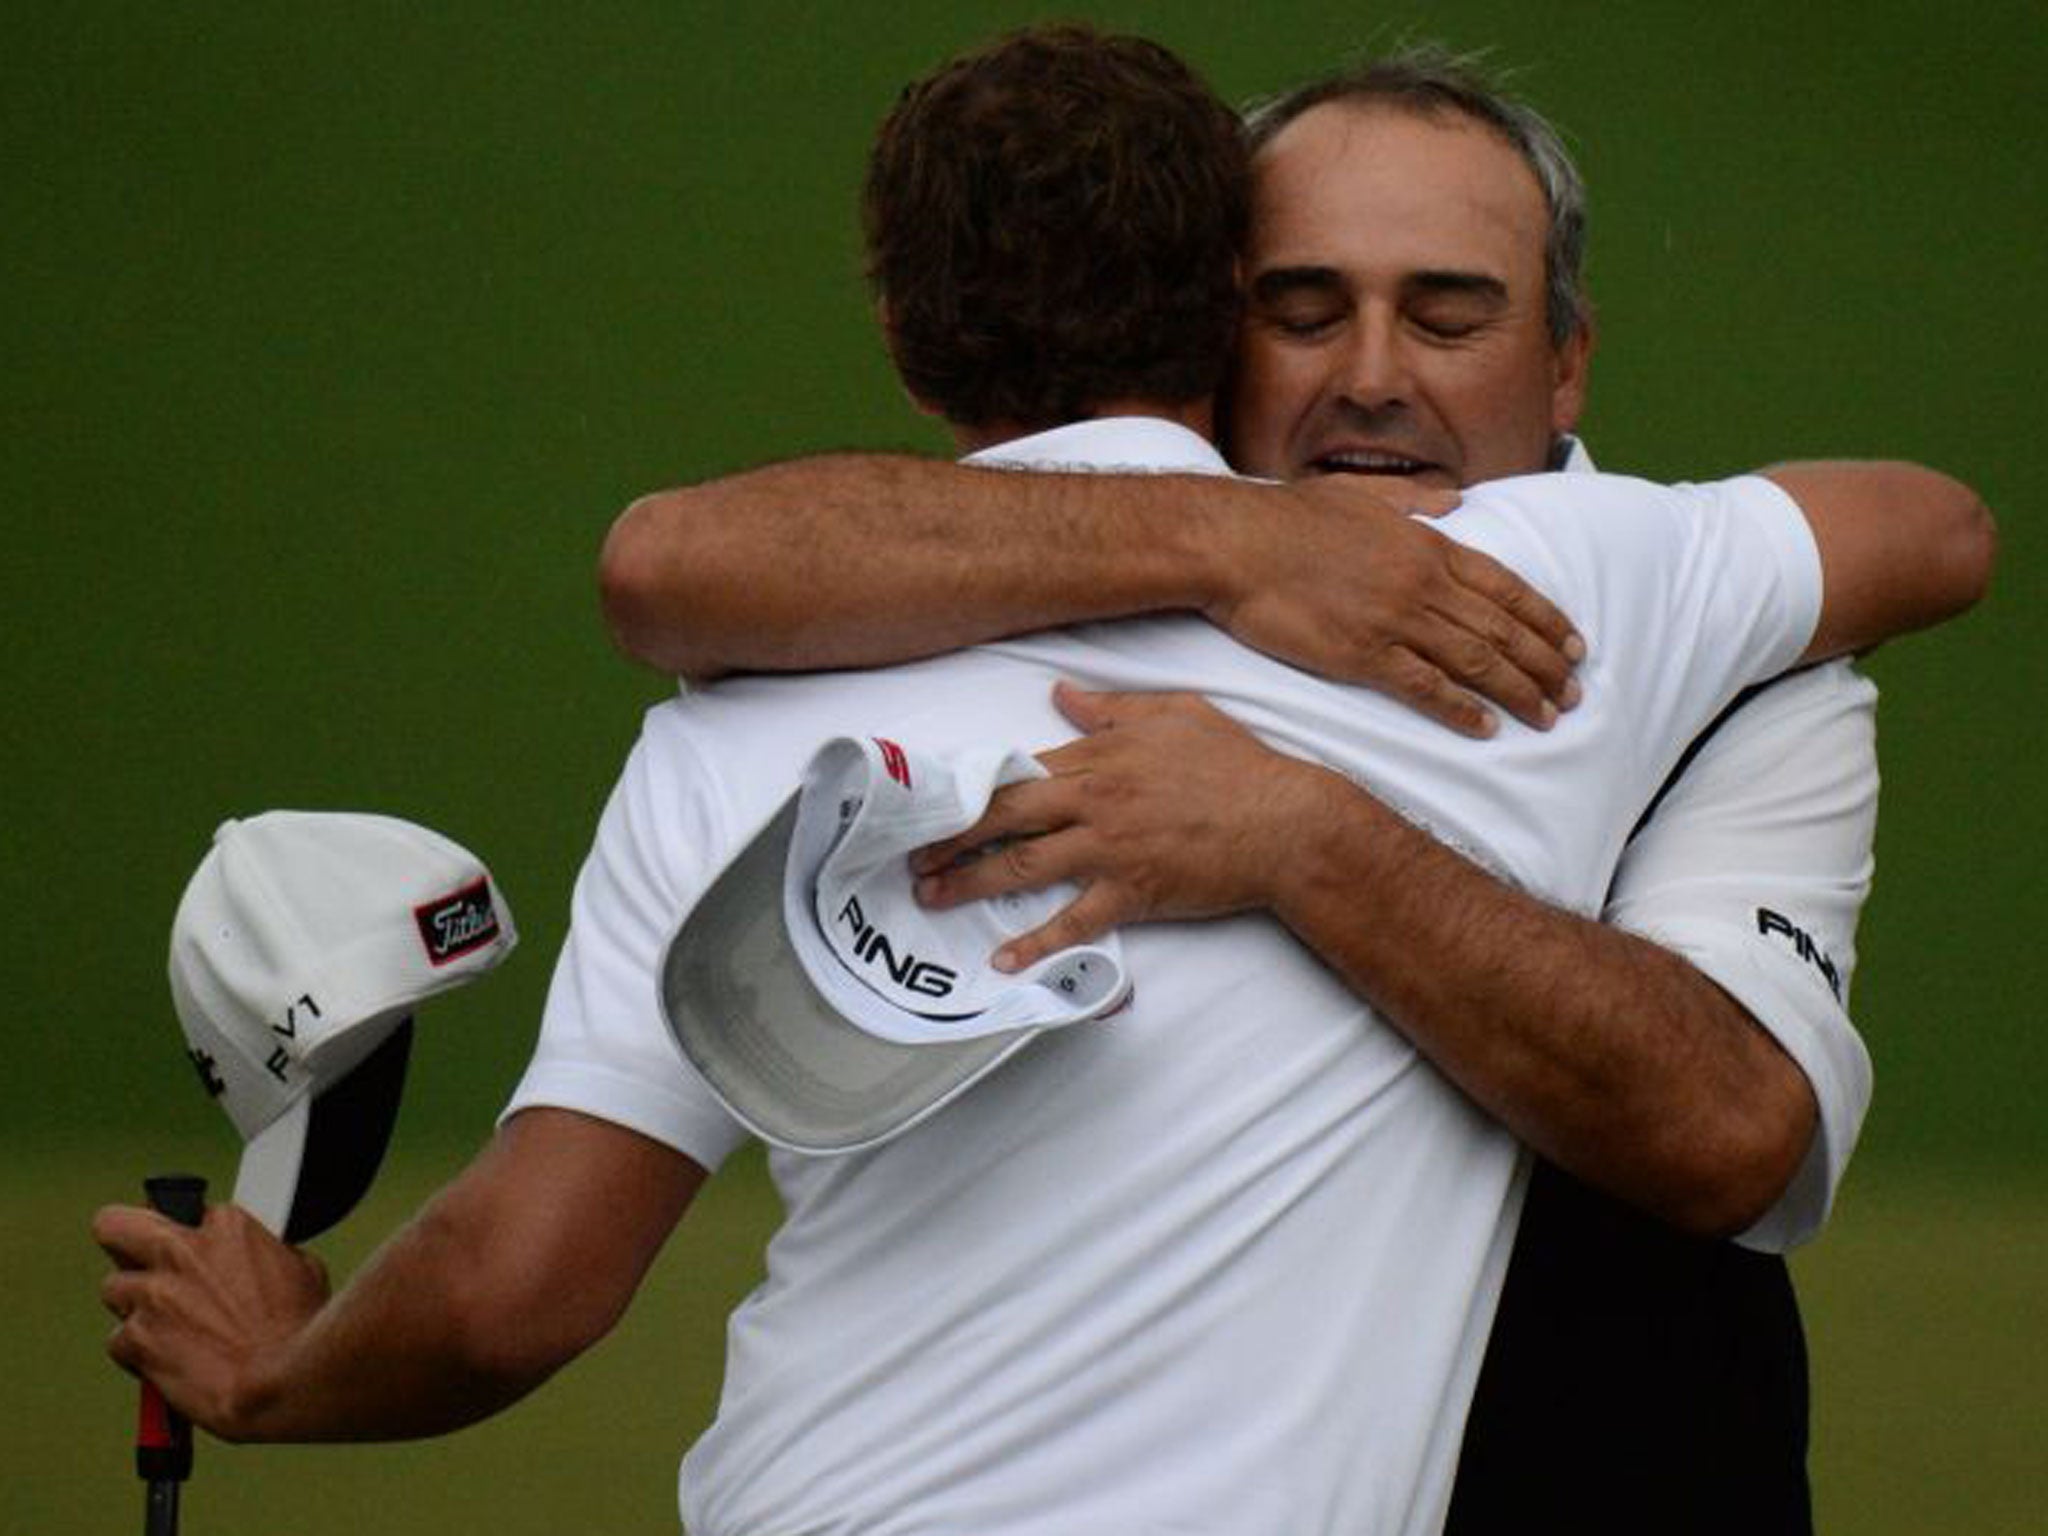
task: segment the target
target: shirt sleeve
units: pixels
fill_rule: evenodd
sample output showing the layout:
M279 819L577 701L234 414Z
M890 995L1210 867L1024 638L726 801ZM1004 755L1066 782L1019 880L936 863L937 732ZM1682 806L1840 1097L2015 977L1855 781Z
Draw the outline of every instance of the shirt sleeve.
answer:
M626 1127L675 1148L708 1170L716 1168L745 1136L674 1044L658 998L660 962L678 924L722 866L732 841L713 778L704 772L678 717L682 706L673 702L653 710L602 815L593 846L575 884L569 930L553 975L535 1052L501 1119L533 1106L567 1108Z
M1685 744L1743 688L1797 664L1812 638L1823 604L1822 567L1810 527L1797 503L1774 483L1758 475L1670 487L1608 474L1552 474L1476 486L1459 510L1442 520L1441 532L1479 547L1523 575L1571 615L1590 646L1579 675L1597 719L1626 721L1616 749L1633 754L1626 792L1646 794L1662 781Z
M1878 775L1875 751L1875 686L1843 661L1795 672L1765 688L1731 712L1681 774L1625 851L1604 917L1683 955L1745 1007L1799 1065L1813 1087L1819 1109L1817 1132L1803 1164L1775 1206L1737 1241L1756 1250L1783 1251L1812 1238L1823 1224L1861 1128L1871 1089L1871 1060L1847 1010L1858 917L1872 880Z

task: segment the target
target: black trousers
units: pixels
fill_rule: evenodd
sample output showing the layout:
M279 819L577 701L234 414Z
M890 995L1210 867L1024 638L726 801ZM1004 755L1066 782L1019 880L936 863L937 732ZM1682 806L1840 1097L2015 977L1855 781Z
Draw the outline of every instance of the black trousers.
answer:
M1636 1536L1809 1536L1812 1526L1806 1469L1808 1384L1804 1334L1783 1258L1679 1233L1538 1162L1465 1436L1447 1536L1503 1536L1507 1533L1626 1533Z

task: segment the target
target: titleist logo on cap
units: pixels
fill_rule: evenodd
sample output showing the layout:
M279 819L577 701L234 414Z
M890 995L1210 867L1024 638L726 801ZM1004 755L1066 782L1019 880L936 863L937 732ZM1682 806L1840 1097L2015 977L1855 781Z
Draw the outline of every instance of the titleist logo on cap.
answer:
M499 936L500 928L487 881L480 879L447 896L415 907L414 916L430 962L438 967L489 944Z

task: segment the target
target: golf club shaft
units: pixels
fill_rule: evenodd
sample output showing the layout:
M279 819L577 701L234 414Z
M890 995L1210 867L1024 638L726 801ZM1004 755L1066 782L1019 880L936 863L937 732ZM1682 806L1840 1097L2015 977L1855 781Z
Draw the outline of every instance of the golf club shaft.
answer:
M145 1530L148 1536L175 1536L178 1527L179 1485L189 1476L192 1464L191 1426L165 1402L154 1385L146 1380L142 1383L136 1451L136 1471L147 1483ZM206 1180L193 1175L166 1175L145 1179L145 1191L151 1207L182 1225L199 1227L204 1215Z
M146 1486L145 1536L176 1536L178 1529L180 1483L169 1479L152 1479Z

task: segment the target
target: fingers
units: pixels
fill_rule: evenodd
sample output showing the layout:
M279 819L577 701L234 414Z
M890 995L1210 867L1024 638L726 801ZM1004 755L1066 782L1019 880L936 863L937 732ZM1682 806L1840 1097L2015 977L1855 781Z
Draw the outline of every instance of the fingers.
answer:
M1541 665L1518 662L1514 647L1504 638L1476 633L1457 624L1447 624L1429 650L1449 682L1467 688L1536 730L1548 729L1557 719L1560 705L1549 690L1547 670Z
M116 1266L99 1280L99 1301L116 1320L104 1346L113 1363L156 1384L171 1407L214 1432L234 1439L247 1432L245 1387L257 1359L302 1330L328 1297L324 1267L309 1255L285 1245L245 1211L233 1205L213 1205L199 1228L187 1228L139 1207L109 1206L94 1215L92 1234Z
M991 961L997 971L1018 972L1055 953L1098 938L1121 924L1127 915L1120 888L1105 881L1088 886L1078 897L1042 925L1003 944Z
M990 845L1021 838L1035 838L1070 824L1080 812L1081 782L1104 755L1102 750L1086 736L1038 756L1050 776L1007 785L994 792L981 818L966 830L912 853L910 865L914 875L935 875L957 861L972 860ZM1226 717L1196 694L1095 692L1062 681L1055 685L1054 702L1073 723L1092 735L1126 724L1177 715L1210 723L1225 722Z
M915 895L922 905L941 910L997 895L1037 890L1080 875L1087 841L1078 831L1070 830L1006 841L916 880Z
M1086 733L1110 728L1115 722L1117 700L1126 696L1087 690L1066 681L1055 683L1053 698L1055 705L1069 721Z
M1483 552L1459 545L1451 551L1449 568L1455 580L1505 612L1545 650L1557 652L1569 666L1585 658L1585 645L1568 616L1524 579Z
M109 1206L96 1213L92 1225L93 1236L117 1267L103 1277L98 1291L102 1307L117 1320L104 1346L110 1359L127 1373L142 1376L146 1364L149 1309L160 1272L175 1261L179 1234L186 1230L153 1211L139 1207Z
M119 1321L108 1342L108 1354L125 1369L139 1373L145 1352L140 1336L157 1301L166 1276L188 1271L197 1232L147 1208L112 1204L95 1213L91 1235L116 1266L102 1279L99 1290L101 1305Z
M1470 738L1487 739L1498 733L1498 716L1477 696L1458 685L1440 666L1403 647L1391 650L1382 663L1382 691L1430 719Z
M1532 728L1547 729L1580 701L1581 689L1572 671L1585 646L1561 611L1510 571L1480 552L1457 549L1449 583L1439 579L1428 612L1416 616L1411 642L1387 644L1376 656L1369 684L1458 733L1483 740L1497 733L1498 721L1489 701ZM1198 694L1094 692L1063 681L1055 686L1055 703L1069 720L1091 735L1160 718L1225 717ZM998 834L1041 831L1049 822L1029 827L1012 815L1000 829L985 822L947 845L951 857L966 853ZM1040 756L1055 773L1089 759L1072 744ZM936 869L947 860L932 859L920 867Z
M1009 840L1031 837L1058 826L1066 820L1066 789L1056 777L1022 782L1003 787L992 796L980 820L960 833L912 853L909 865L914 875L933 875L958 862L972 859L992 844L1012 845Z
M1079 832L1069 831L1012 841L916 882L916 896L923 905L941 909L1012 892L1035 890L1078 876L1086 860L1087 839ZM1120 906L1107 883L1095 883L1038 927L1002 944L989 959L994 969L1007 973L1017 972L1058 951L1100 936L1118 923Z
M139 1276L127 1275L125 1285L116 1284L114 1276L102 1285L101 1303L116 1320L107 1335L104 1348L109 1359L127 1373L140 1377L145 1375L150 1363L148 1315L143 1289L146 1282Z
M103 1278L100 1288L100 1297L103 1307L117 1319L126 1320L142 1301L145 1284L145 1278L142 1272L130 1270L115 1270Z
M1053 698L1063 714L1090 734L1039 755L1050 776L1006 786L993 794L981 819L964 831L911 854L910 867L915 876L939 876L956 863L967 867L993 856L1005 859L1019 882L1003 890L1032 889L1072 875L1072 869L1046 873L1036 862L1046 854L1018 839L1042 842L1046 834L1074 825L1090 809L1091 789L1099 790L1105 780L1097 770L1120 759L1119 746L1094 739L1121 725L1173 728L1183 750L1193 751L1222 737L1243 738L1244 730L1200 695L1176 692L1142 693L1096 692L1063 682L1056 684ZM1029 876L1023 875L1019 861L1031 861ZM1132 741L1132 752L1145 751Z
M1090 734L1112 729L1120 723L1132 723L1161 717L1203 715L1221 718L1220 712L1201 695L1179 691L1139 692L1092 691L1062 680L1054 685L1054 703L1071 722ZM1071 761L1075 755L1071 744L1040 755L1044 765L1055 769Z
M168 1246L177 1242L179 1233L186 1230L162 1215L147 1208L127 1205L109 1205L95 1213L91 1227L94 1240L115 1263L125 1268L145 1267L160 1261Z
M1534 729L1549 729L1561 713L1576 706L1582 692L1563 654L1532 638L1530 632L1506 626L1489 617L1481 617L1478 632L1453 622L1433 651L1450 680L1483 696Z
M1576 659L1584 655L1584 645L1562 613L1507 569L1478 552L1460 549L1446 568L1449 582L1435 584L1429 602L1433 621L1420 624L1413 651L1444 674L1443 683L1411 684L1416 693L1444 701L1457 686L1474 691L1531 727L1545 730L1580 700L1580 688L1573 674Z

